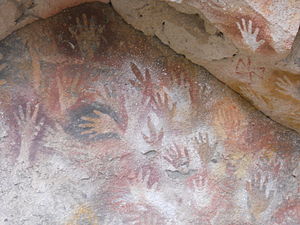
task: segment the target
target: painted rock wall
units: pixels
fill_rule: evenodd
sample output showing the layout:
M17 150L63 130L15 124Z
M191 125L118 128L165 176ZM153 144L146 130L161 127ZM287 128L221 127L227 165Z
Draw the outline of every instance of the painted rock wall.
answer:
M300 2L296 0L173 0L112 0L112 4L125 20L148 35L156 36L164 43L168 45L177 52L184 55L193 62L203 66L219 79L241 94L260 110L273 119L300 132L300 82L299 78L300 70L300 40L300 33L297 37L300 21ZM66 8L96 0L66 0L62 1L38 0L1 0L0 5L0 40L12 32L38 19L44 19L57 13ZM98 1L108 3L110 0L99 0Z
M270 0L266 1L252 0L169 0L160 1L150 0L111 0L113 6L127 22L148 35L156 36L164 43L168 45L178 53L182 54L195 63L203 66L219 79L241 94L260 110L273 119L300 132L300 32L298 32L300 21L300 2L282 0L276 1Z
M102 2L107 3L111 1L107 0L48 0L0 0L0 40L4 38L11 33L16 30L39 19L44 19L54 15L62 11L63 9L76 6L82 3L93 2Z
M11 225L54 224L157 225L195 225L199 224L224 225L296 225L300 223L299 209L300 205L299 187L300 175L299 159L300 137L296 132L287 129L266 117L200 66L196 66L161 43L155 38L148 37L129 26L107 5L93 3L66 10L62 13L46 20L36 22L18 31L0 42L1 60L0 113L1 117L0 136L0 192L0 224Z

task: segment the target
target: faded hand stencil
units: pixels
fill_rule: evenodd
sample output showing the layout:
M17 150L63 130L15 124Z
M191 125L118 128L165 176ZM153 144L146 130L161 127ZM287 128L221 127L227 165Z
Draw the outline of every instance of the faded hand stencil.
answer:
M248 205L249 205L252 216L257 220L259 219L260 214L261 214L267 209L271 202L273 198L274 194L274 190L271 190L267 191L268 179L268 177L263 178L262 179L261 174L257 174L251 181L247 182L246 187L246 189L248 193Z
M91 17L89 21L86 14L82 14L82 20L78 17L76 17L76 26L74 27L70 27L69 30L72 35L76 40L78 46L81 53L82 57L90 59L90 58L94 57L94 54L97 50L100 45L101 40L107 41L106 40L102 35L105 25L102 26L97 24L94 17Z
M18 129L21 140L19 154L17 158L17 163L20 164L24 164L25 167L29 166L31 151L31 147L35 138L36 138L44 124L44 118L42 118L38 120L38 116L40 105L38 104L32 107L30 103L28 102L27 102L25 107L24 108L20 105L19 104L18 110L18 114L15 115L16 121L17 121Z
M292 81L286 76L285 76L281 78L280 77L278 78L276 84L278 87L278 89L277 90L282 94L293 97L293 98L298 99L300 100L300 81L296 82L297 83L292 83Z
M299 177L295 175L299 156L300 137L295 133L280 126L262 115L224 85L213 78L203 69L192 64L155 40L146 37L126 24L109 6L93 3L73 8L51 18L29 26L0 42L0 79L6 80L0 87L0 124L5 124L3 135L0 135L0 189L1 193L0 222L8 225L47 224L161 225L190 224L224 225L235 224L268 225L299 224L298 208ZM257 68L249 57L242 57L234 61L237 70L232 73L248 83L263 78L264 68ZM276 93L296 97L297 84L288 76L277 76ZM268 98L255 90L240 85L244 95L272 110ZM260 30L254 28L250 22L242 21L241 30L256 41L257 49L262 42L256 40ZM45 39L37 37L33 39L25 35L37 31L41 26L52 34ZM300 110L290 111L290 119L298 121ZM223 1L209 1L211 7L223 8Z

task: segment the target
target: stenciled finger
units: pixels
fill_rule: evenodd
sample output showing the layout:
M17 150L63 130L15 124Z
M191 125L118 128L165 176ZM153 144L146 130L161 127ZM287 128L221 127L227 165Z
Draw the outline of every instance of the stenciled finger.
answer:
M151 186L151 189L155 191L158 191L158 182L154 182Z
M97 110L93 110L93 113L97 115L97 116L101 116L103 113L101 111Z
M72 92L76 91L80 78L80 74L76 74L74 78L72 79L71 86L71 91L74 91Z
M37 126L36 127L36 131L39 132L44 125L45 123L45 118L44 117L39 120L41 121L39 121Z
M143 170L141 169L140 168L137 174L136 179L137 183L143 183Z
M82 123L78 125L78 127L85 128L91 128L95 127L95 123Z
M39 103L35 105L34 108L34 109L31 120L35 123L36 123L39 110L40 104ZM31 112L31 111L32 110L28 111Z
M148 188L149 178L150 180L151 171L149 170L147 171L146 172L146 173L142 181L142 183L143 183L145 188Z
M31 106L30 102L27 102L26 105L25 113L25 117L26 121L29 121L31 116Z
M173 165L173 160L172 160L168 157L167 156L163 156L164 159L168 162Z
M146 68L145 75L145 81L146 83L150 83L151 81L151 75L148 68Z
M260 45L264 44L265 42L265 40L261 40L257 43Z
M187 147L184 148L185 157L189 160L189 153Z
M21 125L21 120L17 114L15 113L14 112L14 116L16 120L18 126L20 127Z
M243 31L247 31L247 27L246 24L245 19L242 18L242 23Z
M88 19L86 14L84 13L82 16L82 20L83 24L82 25L86 28L88 28L89 24L88 23Z
M150 133L150 136L154 137L154 136L158 135L157 134L154 124L151 119L152 118L148 117L147 125Z
M98 134L92 129L89 129L85 130L79 133L82 135L89 135Z
M175 150L172 148L168 148L167 151L168 156L174 159L178 158L177 157L177 154Z
M256 37L257 37L258 34L260 29L258 28L256 28L253 34L255 38Z
M135 64L131 63L131 69L138 81L140 81L142 84L144 80L144 78L142 74L138 68Z
M180 147L175 143L174 142L175 149L177 153L178 158L181 158L182 157L182 153Z
M236 24L240 32L242 33L242 28L239 22L236 22Z
M90 117L84 116L82 116L81 119L82 120L86 122L87 120L87 122L96 123L97 122L97 118Z
M25 116L23 108L20 104L18 107L18 112L20 120L23 121L25 120Z

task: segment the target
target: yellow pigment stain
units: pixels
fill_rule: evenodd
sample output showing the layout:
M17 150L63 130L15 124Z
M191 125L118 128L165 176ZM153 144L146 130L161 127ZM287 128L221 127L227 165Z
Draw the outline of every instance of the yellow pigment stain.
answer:
M91 208L87 206L83 205L84 206L80 206L75 212L74 215L70 221L65 224L67 225L78 225L82 224L99 225L98 220L95 214Z
M6 80L0 80L0 86L5 85L7 83Z

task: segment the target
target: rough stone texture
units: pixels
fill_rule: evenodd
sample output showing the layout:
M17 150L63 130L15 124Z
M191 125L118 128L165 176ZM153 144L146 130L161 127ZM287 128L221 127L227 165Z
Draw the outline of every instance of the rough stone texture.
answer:
M155 38L147 37L126 24L108 5L93 3L66 10L62 13L46 20L36 22L22 29L0 42L1 59L0 114L0 201L0 224L9 225L55 224L80 225L100 224L104 225L263 225L298 225L300 221L299 171L300 137L296 132L287 129L266 117L205 70L175 53Z
M250 49L254 51L257 50L255 54L266 54L275 53L279 57L285 57L290 51L299 28L300 20L300 5L299 1L273 0L242 0L184 0L178 1L170 0L163 0L168 2L178 10L187 13L197 13L202 15L210 21L215 26L228 37L230 38L239 49ZM252 32L248 29L249 33L255 33L255 29L259 28L256 39L250 39L249 35L248 38L241 39L241 32L236 23L240 23L243 18L247 24L251 19L252 23ZM187 7L189 10L185 10ZM240 24L242 29L242 24Z
M4 38L11 33L16 30L30 23L39 19L44 19L54 15L60 12L64 9L69 7L73 7L80 4L88 2L102 2L106 3L111 2L108 0L0 0L0 40Z
M208 0L184 0L180 1L168 0L163 1L145 0L111 0L113 5L126 21L146 34L156 36L166 44L195 63L203 66L219 79L251 101L255 106L273 119L300 132L300 44L299 40L300 34L296 37L300 21L300 1L276 1L270 0L266 1Z
M154 35L177 52L184 55L193 62L206 68L219 79L251 101L255 106L273 119L300 132L300 47L300 37L295 39L300 23L300 1L294 0L152 0L112 0L113 5L125 20L148 35ZM66 8L95 0L67 0L63 1L41 0L1 0L0 5L0 39L29 23L40 18L46 18L55 14ZM111 0L97 0L107 3Z

